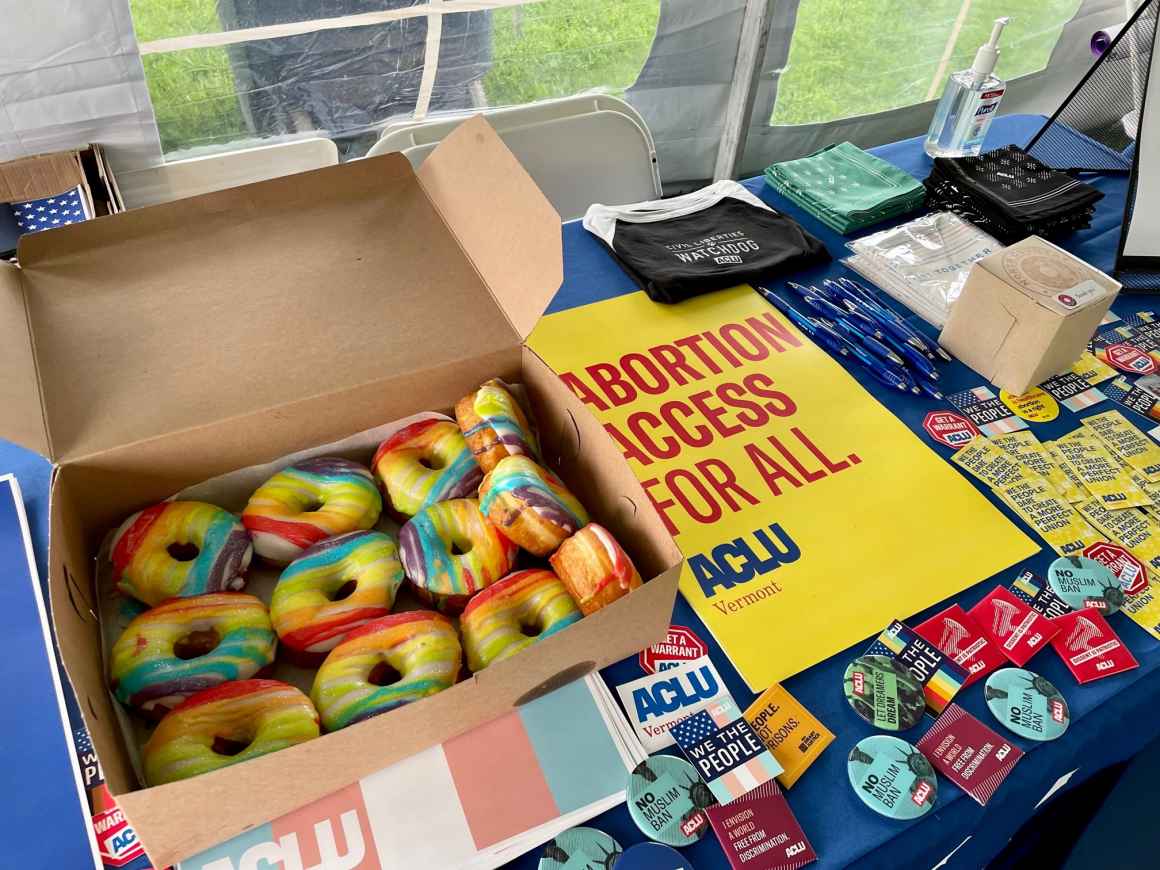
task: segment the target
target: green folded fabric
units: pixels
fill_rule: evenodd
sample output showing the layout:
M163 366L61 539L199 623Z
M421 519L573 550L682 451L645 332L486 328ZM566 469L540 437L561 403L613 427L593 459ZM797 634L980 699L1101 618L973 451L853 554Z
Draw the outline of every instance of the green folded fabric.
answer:
M773 164L764 171L766 182L778 192L818 218L837 233L846 234L891 218L906 214L918 208L926 196L921 183L911 175L847 142L829 146L807 157Z

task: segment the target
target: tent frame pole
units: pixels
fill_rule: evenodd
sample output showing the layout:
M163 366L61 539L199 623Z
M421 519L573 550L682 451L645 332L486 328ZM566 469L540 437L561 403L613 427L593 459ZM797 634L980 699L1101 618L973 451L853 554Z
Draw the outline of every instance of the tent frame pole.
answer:
M768 39L773 10L773 0L747 0L743 13L736 60L714 172L714 180L735 178L741 160L750 127L763 59Z

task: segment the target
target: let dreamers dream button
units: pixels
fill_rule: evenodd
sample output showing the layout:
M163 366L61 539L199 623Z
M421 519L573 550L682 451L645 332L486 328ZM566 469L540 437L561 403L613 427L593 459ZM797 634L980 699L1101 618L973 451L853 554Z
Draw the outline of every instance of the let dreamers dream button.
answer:
M899 738L888 735L873 735L860 740L849 753L847 768L851 785L858 797L875 812L895 820L908 820L920 817L932 809L937 797L937 781L934 769L924 755L913 745Z
M858 657L847 668L844 679L844 691L846 699L858 715L875 727L891 731L907 730L920 722L925 709L923 686L903 666L891 657L871 654Z
M1000 723L1017 735L1036 741L1049 741L1062 736L1067 729L1070 717L1066 701L1053 684L1046 679L1028 670L1017 668L1005 668L992 673L985 683L985 698L989 709Z
M620 844L610 836L599 830L588 827L576 827L563 832L547 843L538 864L538 870L583 870L590 867L603 868L611 868L617 863L622 851Z
M631 772L627 788L627 801L630 814L637 827L650 839L672 846L686 846L702 838L709 827L708 819L701 810L715 804L716 800L709 788L700 778L692 765L683 759L668 755L657 755L642 762Z
M1055 594L1076 610L1089 608L1098 610L1106 616L1118 612L1125 602L1126 596L1118 577L1100 562L1086 557L1069 556L1056 559L1048 569L1048 583Z

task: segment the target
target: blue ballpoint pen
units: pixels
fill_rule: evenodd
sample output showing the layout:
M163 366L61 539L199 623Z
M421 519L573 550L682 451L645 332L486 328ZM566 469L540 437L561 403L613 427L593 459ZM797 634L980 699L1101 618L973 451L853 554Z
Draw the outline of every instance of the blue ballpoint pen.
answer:
M877 356L899 367L905 367L906 361L887 346L878 340L864 334L846 321L838 320L834 324L848 340L860 343Z
M887 306L881 303L869 289L846 276L840 276L837 280L837 284L851 289L865 300L876 306L885 314L905 330L910 336L916 347L933 358L934 353L944 361L951 361L952 357L935 342L928 339L908 324L905 320Z
M911 345L928 356L932 361L936 359L935 355L929 351L921 340L905 322L875 300L868 298L865 293L854 290L838 281L826 279L822 282L832 294L840 298L841 303L851 310L860 310L881 326L884 331L891 334L896 338Z
M811 339L816 341L832 353L842 356L849 356L849 351L839 335L835 333L823 324L815 322L798 312L768 288L755 286L755 291L786 316Z
M931 383L924 379L917 379L916 381L919 388L929 396L937 400L942 400L945 398L944 394L940 391Z
M839 298L831 291L822 292L816 287L806 287L795 282L787 282L787 285L819 314L832 320L848 320L852 319L859 323L859 327L876 339L882 340L883 333L876 322L860 312L849 312L832 301L830 297Z
M900 341L906 343L925 355L930 361L938 359L919 335L901 318L897 314L869 296L865 291L855 291L845 284L827 278L823 283L828 283L831 291L841 296L843 302L847 307L860 309L864 311L886 331Z
M899 341L888 335L885 340L887 344L895 348L913 368L930 380L939 380L938 370L926 355L916 350L913 346Z
M861 362L871 375L886 385L904 392L912 392L916 394L921 394L920 388L916 385L913 379L905 369L899 369L890 363L877 359L861 348L854 344L850 344L851 353Z

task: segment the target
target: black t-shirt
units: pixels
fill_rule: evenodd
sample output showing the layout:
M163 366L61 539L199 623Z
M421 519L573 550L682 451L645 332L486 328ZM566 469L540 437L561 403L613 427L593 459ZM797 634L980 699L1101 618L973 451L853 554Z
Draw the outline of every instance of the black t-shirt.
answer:
M603 222L591 222L592 208L584 224L607 244L615 258L655 302L675 303L699 294L762 278L769 279L828 262L831 258L824 245L791 218L748 200L753 196L744 190L745 198L732 195L711 198L702 208L665 218L665 211L690 211L681 201L704 195L700 193L650 203L651 208L633 215L616 208L606 209ZM642 214L649 219L632 220Z

